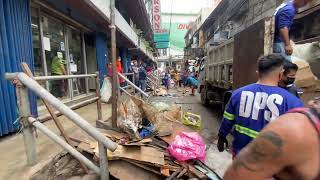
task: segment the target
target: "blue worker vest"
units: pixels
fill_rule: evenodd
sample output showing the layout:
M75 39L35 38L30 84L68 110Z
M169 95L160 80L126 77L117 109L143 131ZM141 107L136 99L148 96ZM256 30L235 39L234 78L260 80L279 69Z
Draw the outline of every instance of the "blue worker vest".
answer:
M289 110L298 107L302 107L304 106L302 101L287 91L279 87L265 85L259 84L251 84L234 91L228 104L223 116L224 117L222 123L220 127L219 134L220 137L226 137L231 131L233 128L233 134L234 138L233 145L233 150L237 153L244 147L254 138L258 135L261 130L267 125L267 123L272 121Z

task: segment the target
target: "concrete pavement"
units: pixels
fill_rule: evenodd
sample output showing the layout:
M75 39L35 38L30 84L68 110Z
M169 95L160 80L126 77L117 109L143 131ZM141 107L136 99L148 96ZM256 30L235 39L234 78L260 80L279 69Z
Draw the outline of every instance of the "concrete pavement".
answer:
M23 139L22 134L16 134L5 137L0 140L0 179L4 179L8 180L15 179L28 179L29 175L33 174L35 169L37 169L37 165L33 167L28 167L26 164L26 156L25 152ZM36 139L37 153L38 166L46 162L55 156L62 151L61 147L53 142L43 134L38 131L38 138ZM97 119L96 103L94 103L75 111L81 115L81 116L94 126ZM59 118L62 123L67 133L71 134L70 133L79 128L69 120L63 116ZM103 119L108 119L111 115L111 105L102 104ZM53 121L49 121L45 123L48 128L52 130L58 135L58 130L55 125Z
M175 89L169 92L176 95L172 97L152 97L150 101L161 101L169 103L174 103L181 107L185 111L201 115L202 121L202 128L199 133L204 137L207 144L207 156L206 163L218 172L221 177L226 169L231 162L231 156L228 152L221 153L217 152L215 142L217 138L217 134L221 119L221 114L218 108L214 106L204 107L201 103L199 95L191 96L188 93L183 97L181 89ZM26 164L26 158L22 134L11 135L0 140L0 159L1 163L0 168L0 179L28 179L29 176L34 173L36 169L62 151L62 148L54 143L44 135L39 132L39 136L36 140L37 146L37 151L38 165L29 168ZM79 109L75 111L78 113L94 126L97 119L96 105L95 103ZM69 134L78 128L73 123L63 116L61 116L60 119L64 127ZM102 108L103 110L103 119L105 120L111 117L111 105L103 104ZM59 133L53 121L49 121L44 124L56 133Z

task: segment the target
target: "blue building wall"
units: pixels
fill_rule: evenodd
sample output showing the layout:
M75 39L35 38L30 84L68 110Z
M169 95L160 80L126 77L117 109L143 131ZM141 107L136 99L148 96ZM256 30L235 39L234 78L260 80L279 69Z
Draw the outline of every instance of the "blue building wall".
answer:
M15 90L14 86L3 77L6 72L14 72L21 71L20 66L21 62L27 62L32 70L34 69L33 62L32 33L31 26L30 5L30 1L26 0L0 0L0 136L16 131L19 126L19 122L14 123L18 117L17 102ZM31 96L31 110L34 115L36 115L36 100L35 96Z

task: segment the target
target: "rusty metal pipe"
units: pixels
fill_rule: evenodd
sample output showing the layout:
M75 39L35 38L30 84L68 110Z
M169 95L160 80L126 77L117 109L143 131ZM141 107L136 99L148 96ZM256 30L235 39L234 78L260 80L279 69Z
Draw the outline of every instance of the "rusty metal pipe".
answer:
M95 139L100 142L107 148L113 151L117 148L117 144L112 141L108 138L107 138L94 127L79 115L72 110L58 99L51 94L34 80L28 76L24 73L16 73L16 78L21 81L24 85L34 92L43 99L44 99L49 103L55 108L67 117L82 129L85 131ZM13 77L15 76L8 75L9 78L9 76Z
M91 104L97 101L98 99L98 97L94 97L94 98L89 99L79 103L69 106L71 108L69 109L75 110L85 106L89 104ZM44 114L46 115L39 116L37 119L41 122L45 122L52 119L52 116L49 114ZM54 112L58 118L60 116L63 114L61 112L57 111Z
M65 141L57 135L54 133L44 125L35 119L36 118L29 117L28 120L30 123L40 131L50 138L52 140L58 144L71 154L74 157L78 160L83 163L89 168L95 172L95 173L100 174L100 169L93 163L83 155L75 149Z
M70 79L79 78L92 78L96 77L96 74L83 74L79 75L67 75L51 76L41 76L35 77L33 78L37 81L41 81L56 80Z

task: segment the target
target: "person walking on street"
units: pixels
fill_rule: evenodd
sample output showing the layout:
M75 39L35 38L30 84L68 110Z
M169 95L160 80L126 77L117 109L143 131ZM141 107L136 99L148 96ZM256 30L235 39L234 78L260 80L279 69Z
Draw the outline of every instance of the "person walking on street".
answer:
M290 38L289 33L294 20L294 16L296 15L298 8L304 7L306 5L313 0L291 0L281 4L276 10L274 14L275 18L275 26L274 47L274 53L279 53L283 55L287 60L291 61L291 56L293 52L293 48L290 42Z
M144 91L145 93L146 89L146 84L147 76L147 72L145 68L145 64L142 62L140 63L139 72L139 85L140 89Z
M298 107L303 107L302 101L285 90L279 87L278 86L283 70L283 66L285 59L281 54L272 54L266 56L260 57L258 61L258 82L241 88L234 91L227 105L223 116L223 120L219 130L219 137L217 146L219 151L222 152L228 143L226 137L230 132L233 127L234 127L233 135L234 139L232 147L233 149L233 158L251 141L257 136L264 126L289 110Z
M300 98L300 94L302 94L302 92L294 83L296 78L296 74L298 70L298 66L295 64L289 61L285 61L284 66L284 70L283 75L280 81L279 82L279 86L285 89L292 94L297 97Z
M135 85L139 87L139 69L137 60L134 60L133 63L132 69L134 77L134 81Z
M224 178L226 180L261 180L272 179L291 180L295 179L312 180L320 180L320 112L320 103L319 98L316 98L308 103L308 108L300 108L294 109L276 119L276 120L268 124L261 132L257 138L253 140L250 144L241 151L239 155L225 173Z
M165 73L165 75L163 79L163 83L166 88L167 92L169 91L170 85L170 78L171 80L170 75L169 73Z
M56 56L52 59L51 68L51 75L54 76L66 75L67 74L65 68L65 60L60 57ZM55 80L51 82L53 83L52 84L51 93L52 94L56 97L63 97L65 92L64 81L65 80Z

